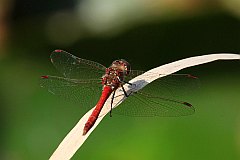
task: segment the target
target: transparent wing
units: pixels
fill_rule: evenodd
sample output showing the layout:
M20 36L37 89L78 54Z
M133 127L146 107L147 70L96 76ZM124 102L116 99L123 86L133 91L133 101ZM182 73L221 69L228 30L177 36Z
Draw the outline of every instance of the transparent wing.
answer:
M62 77L50 76L42 76L41 80L40 81L40 86L45 88L50 92L55 95L59 96L65 99L75 102L80 105L81 108L85 110L91 108L95 106L101 94L102 89L101 80L101 79L84 80L72 79Z
M124 80L128 82L129 81L135 77L144 73L146 71L135 70L131 70L128 76L126 76Z
M64 77L76 79L93 79L100 78L104 75L106 67L98 63L88 60L80 58L77 57L69 53L62 50L57 50L53 51L50 57L51 59L51 61L58 71L62 73L64 76Z
M141 90L137 92L132 94L122 103L118 107L113 110L113 113L130 116L167 116L171 117L176 116L183 116L193 114L195 110L193 106L185 101L181 100L176 100L179 99L186 98L187 95L191 95L200 86L198 78L190 75L184 74L173 74L175 75L170 75L156 80L146 86Z

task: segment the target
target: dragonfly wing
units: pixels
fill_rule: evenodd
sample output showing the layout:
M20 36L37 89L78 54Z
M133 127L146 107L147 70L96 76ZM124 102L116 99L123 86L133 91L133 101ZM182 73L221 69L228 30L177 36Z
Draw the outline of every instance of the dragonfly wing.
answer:
M90 80L85 80L71 79L62 77L50 76L42 76L41 80L40 81L40 86L47 89L47 90L53 94L61 97L68 100L75 102L81 106L81 108L87 109L91 108L96 105L96 104L98 100L101 95L102 88L101 81L100 79Z
M193 114L195 110L194 107L190 104L186 102L169 99L164 98L143 93L144 92L139 92L129 97L118 107L113 110L113 113L130 116L145 117L157 116L166 117L184 116Z
M77 57L65 51L61 50L57 50L53 51L50 57L51 59L51 61L58 71L62 73L64 76L65 77L76 79L93 79L102 77L104 75L106 67L98 63L88 60L80 58Z
M157 79L146 86L140 91L147 93L148 93L152 95L158 96L169 99L185 99L195 93L200 87L200 80L196 77L189 74L170 74L172 75L165 76L161 78Z
M180 116L189 115L194 113L194 107L190 104L184 101L174 99L182 99L187 96L192 94L199 86L199 81L196 77L186 74L173 74L175 75L170 75L156 80L149 84L139 91L130 95L124 102L120 104L120 106L113 110L113 113L124 115L133 116L170 116L168 117L176 116Z
M144 71L136 70L131 70L128 76L126 76L124 80L127 82L134 78L135 77L144 73Z

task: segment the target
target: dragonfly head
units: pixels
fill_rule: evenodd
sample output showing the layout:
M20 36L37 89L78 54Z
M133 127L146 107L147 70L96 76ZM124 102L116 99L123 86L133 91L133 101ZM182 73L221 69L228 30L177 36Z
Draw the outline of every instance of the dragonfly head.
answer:
M116 60L112 62L111 67L119 69L122 71L123 71L123 73L125 76L129 74L131 68L129 63L125 60L123 59L119 59L121 60Z

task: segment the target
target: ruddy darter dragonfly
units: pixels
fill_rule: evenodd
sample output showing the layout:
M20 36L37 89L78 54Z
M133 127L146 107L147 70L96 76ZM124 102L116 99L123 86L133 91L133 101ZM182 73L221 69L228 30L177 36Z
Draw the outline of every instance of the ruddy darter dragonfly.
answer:
M128 82L131 79L144 72L130 69L130 65L127 61L122 59L113 61L111 65L108 68L96 62L80 58L73 55L62 50L56 50L50 55L51 61L58 71L62 73L64 77L60 77L47 75L41 77L41 81L40 83L41 87L47 88L49 92L62 97L76 101L80 104L81 108L89 109L95 105L95 108L85 124L83 131L84 136L92 127L100 115L100 113L107 99L111 96L111 106L110 116L112 110L115 98L116 98L115 93L118 88L124 96L128 97L120 106L114 109L113 113L132 116L183 116L193 114L195 110L191 104L184 101L176 100L169 97L177 97L195 88L197 78L187 74L176 74L164 77L154 81L143 89L137 92L131 91L127 93L124 88L124 84L130 85L130 87L135 85Z

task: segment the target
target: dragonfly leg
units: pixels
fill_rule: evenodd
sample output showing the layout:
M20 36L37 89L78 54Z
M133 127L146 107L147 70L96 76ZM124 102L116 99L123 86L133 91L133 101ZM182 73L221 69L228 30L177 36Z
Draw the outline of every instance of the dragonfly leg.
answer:
M131 85L133 84L126 81L122 81L127 84Z
M115 94L115 92L114 90L111 100L111 106L110 113L110 117L112 117L112 106Z
M122 84L121 87L123 91L125 96L128 97L134 92L130 92L128 95L124 88Z

